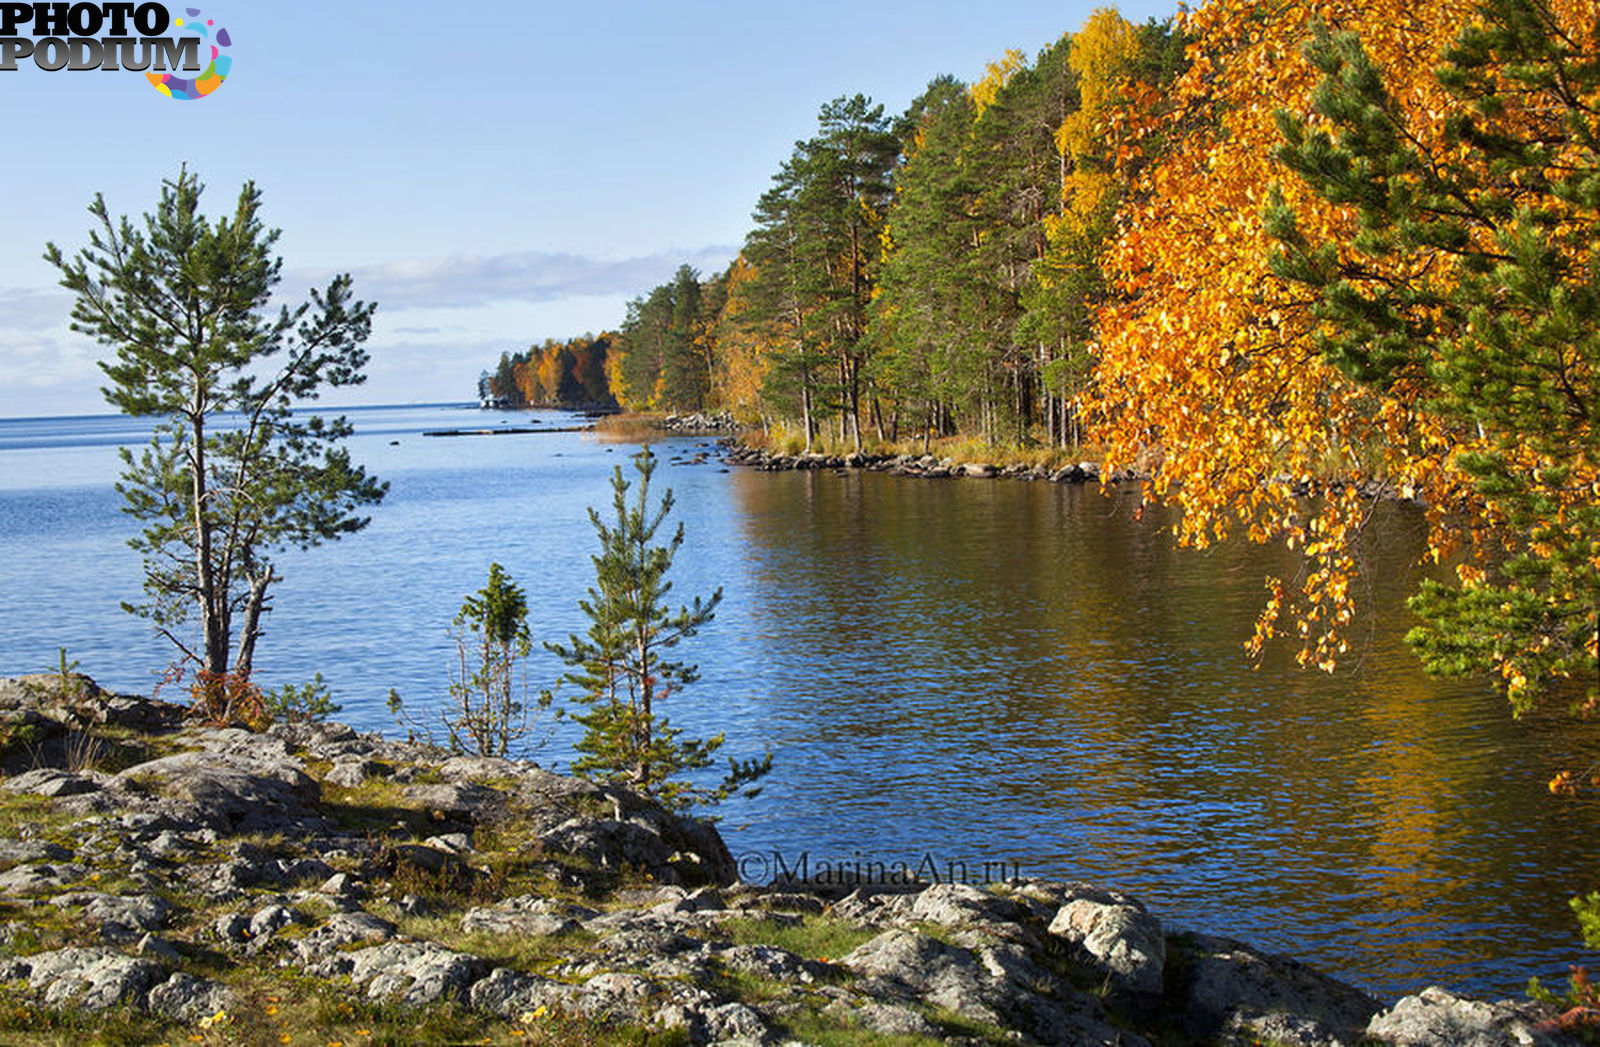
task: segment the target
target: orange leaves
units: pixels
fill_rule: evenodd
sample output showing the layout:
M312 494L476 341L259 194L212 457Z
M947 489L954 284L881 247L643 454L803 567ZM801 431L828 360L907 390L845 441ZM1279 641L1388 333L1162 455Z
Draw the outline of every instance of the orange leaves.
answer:
M1190 61L1160 122L1127 108L1107 124L1137 131L1117 153L1126 166L1140 141L1165 143L1155 162L1138 171L1107 265L1120 297L1100 314L1097 431L1113 464L1132 462L1156 438L1162 454L1150 490L1182 507L1179 539L1201 546L1233 533L1286 542L1306 556L1297 585L1276 581L1249 646L1255 651L1290 620L1304 661L1329 670L1344 650L1339 631L1351 618L1352 544L1367 516L1357 486L1375 481L1446 496L1454 482L1444 467L1453 436L1402 402L1378 402L1321 360L1304 293L1273 274L1262 215L1269 188L1277 184L1310 237L1348 244L1356 235L1352 214L1314 199L1273 159L1281 140L1274 116L1277 109L1306 114L1317 75L1302 52L1315 16L1362 34L1394 80L1393 95L1442 113L1447 107L1433 73L1441 47L1453 38L1471 6L1454 0L1298 3L1215 0L1181 17ZM1296 498L1286 478L1348 481L1316 510ZM1437 121L1428 120L1423 132L1437 135Z

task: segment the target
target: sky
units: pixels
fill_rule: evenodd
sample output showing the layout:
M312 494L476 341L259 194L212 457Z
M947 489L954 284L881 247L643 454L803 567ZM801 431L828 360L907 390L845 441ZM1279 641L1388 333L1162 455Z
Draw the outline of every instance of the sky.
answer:
M26 59L0 75L0 112L12 142L0 178L0 417L106 413L97 361L111 352L66 327L71 301L42 255L48 241L70 254L88 241L88 203L100 192L113 215L140 216L157 203L161 182L186 165L206 184L205 211L229 210L246 179L262 190L264 222L282 230L283 299L297 302L338 272L352 272L356 296L379 303L366 386L340 392L341 404L470 400L479 374L505 351L620 325L628 300L663 281L683 262L709 275L731 260L749 227L752 207L796 142L814 133L817 109L832 98L861 91L897 114L938 74L973 80L1009 47L1031 54L1081 25L1095 4L1087 0L1017 0L991 5L924 0L772 2L420 2L201 0L200 16L229 31L233 69L216 92L191 102L165 98L138 71L44 71ZM1177 0L1129 0L1118 8L1131 21L1169 17Z

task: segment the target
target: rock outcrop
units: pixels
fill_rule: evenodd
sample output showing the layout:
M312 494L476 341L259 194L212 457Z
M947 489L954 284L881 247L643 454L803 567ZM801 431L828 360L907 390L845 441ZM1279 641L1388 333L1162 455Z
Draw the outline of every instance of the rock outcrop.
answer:
M89 682L48 676L0 683L0 809L10 830L0 841L0 981L14 1006L0 1008L0 1039L44 1025L140 1021L148 1035L177 1040L174 1027L229 1028L238 1042L287 1042L350 1016L351 1035L389 1021L387 1036L413 1042L516 1038L534 1024L551 1025L545 1043L659 1032L690 1043L923 1042L1141 1045L1177 1043L1556 1045L1537 1006L1476 1003L1434 989L1383 1010L1378 1000L1302 965L1225 939L1175 932L1133 898L1086 884L1016 878L999 884L744 885L717 830L624 790L557 775L527 762L450 755L329 724L281 725L263 733L189 725L176 705L102 693Z

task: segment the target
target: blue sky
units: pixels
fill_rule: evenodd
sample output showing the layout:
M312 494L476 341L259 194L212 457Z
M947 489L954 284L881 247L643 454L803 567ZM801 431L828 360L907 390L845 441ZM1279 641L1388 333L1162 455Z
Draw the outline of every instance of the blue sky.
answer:
M0 76L0 110L13 145L0 178L0 416L103 412L96 344L66 329L69 301L41 253L46 240L73 250L87 238L89 200L101 191L114 214L140 215L155 203L161 180L186 163L206 182L208 211L229 207L243 180L254 179L264 194L266 222L283 230L284 294L297 297L335 271L353 271L358 295L380 302L368 382L349 402L404 402L470 398L477 374L506 349L617 325L627 300L665 278L684 260L708 272L726 263L742 240L755 201L796 140L810 135L821 103L861 90L897 113L937 74L973 79L1009 46L1032 53L1083 22L1095 3L815 2L791 5L749 2L377 3L229 0L200 10L232 35L233 72L217 93L193 102L170 101L132 71L44 72L28 62ZM1176 2L1129 2L1119 8L1132 21L1171 15Z

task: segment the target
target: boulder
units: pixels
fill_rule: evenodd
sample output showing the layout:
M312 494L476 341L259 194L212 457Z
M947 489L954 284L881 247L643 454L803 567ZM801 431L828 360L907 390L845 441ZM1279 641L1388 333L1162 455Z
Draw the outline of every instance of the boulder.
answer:
M93 892L74 892L57 896L50 901L59 908L84 906L83 918L89 926L97 927L104 938L117 941L132 941L140 937L140 933L158 930L164 927L173 907L160 896L149 894L124 896Z
M625 820L579 816L567 820L539 838L545 849L585 859L602 869L615 870L627 864L667 884L731 884L737 880L737 870L730 852L713 826L687 818L679 818L662 808L651 806L627 816Z
M530 936L548 936L566 933L578 929L581 921L599 915L595 910L559 902L533 895L524 895L503 900L491 906L474 908L464 914L461 924L463 931L507 935Z
M1013 924L1026 917L1029 911L1020 904L970 885L959 883L941 883L929 887L915 895L909 909L911 919L953 928L968 925Z
M228 987L210 979L179 972L148 991L147 1006L150 1011L180 1022L193 1023L203 1018L227 1011L237 1006L237 996Z
M396 925L377 916L362 911L334 913L325 923L294 943L294 949L302 962L309 962L355 944L365 942L387 942L399 933Z
M471 985L487 973L487 965L478 958L451 950L431 942L395 941L350 952L337 952L308 967L308 973L324 978L346 975L354 985L365 986L367 995L374 999L394 999L412 1006L431 1004L447 998L468 1001Z
M38 839L27 840L9 839L0 839L0 862L13 863L64 861L70 859L74 856L72 851L56 843Z
M452 819L476 824L502 817L507 809L508 795L498 789L476 784L445 783L406 786L402 794L407 801L426 810L438 820Z
M896 997L941 1007L978 1021L1020 1030L1042 1042L1147 1047L1146 1040L1111 1026L1095 1001L1078 993L1018 952L1016 946L996 945L974 951L902 929L891 929L858 947L837 962L865 977L859 989L879 1002L892 1002Z
M1202 935L1182 935L1168 939L1168 955L1176 954L1177 984L1168 984L1168 1000L1179 999L1185 1031L1196 1038L1253 1037L1309 1047L1353 1047L1361 1041L1369 1021L1380 1007L1375 998L1292 959L1259 952L1237 941Z
M87 794L99 791L112 781L111 776L96 772L74 772L53 768L38 768L8 779L3 786L7 792L56 798Z
M177 805L175 815L227 832L280 831L287 827L320 822L311 806L320 798L320 787L295 761L285 758L270 758L210 751L182 753L142 763L121 772L116 778L134 790L146 790Z
M572 1010L589 1017L628 1022L643 1022L652 1012L652 997L657 993L657 985L650 979L633 973L605 973L590 978L579 986L571 999Z
M1394 1007L1373 1017L1365 1032L1370 1039L1397 1047L1565 1047L1578 1042L1556 1032L1539 1027L1553 1016L1535 1003L1510 1001L1488 1002L1461 998L1440 987L1431 987L1397 1002Z
M1107 973L1113 990L1122 996L1143 1002L1154 1002L1164 991L1163 975L1166 959L1165 939L1160 921L1137 905L1104 903L1083 897L1060 908L1047 929L1081 951L1092 963Z
M37 893L54 890L80 882L88 876L88 870L79 865L67 863L20 865L0 875L0 895Z
M104 949L90 948L66 948L25 958L29 988L41 993L46 1004L75 1007L90 1011L104 1010L122 1004L142 1006L149 989L163 978L163 971L157 964Z
M575 987L548 979L500 967L491 971L488 976L474 983L469 992L469 1004L476 1010L487 1012L514 1021L543 1007L548 1011L570 1007L575 993Z

